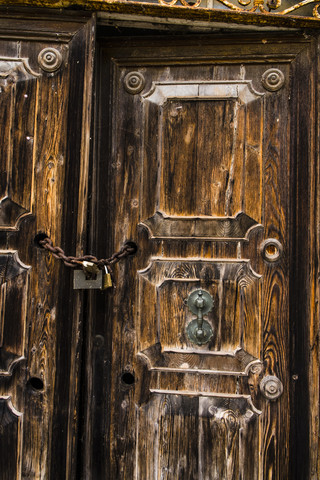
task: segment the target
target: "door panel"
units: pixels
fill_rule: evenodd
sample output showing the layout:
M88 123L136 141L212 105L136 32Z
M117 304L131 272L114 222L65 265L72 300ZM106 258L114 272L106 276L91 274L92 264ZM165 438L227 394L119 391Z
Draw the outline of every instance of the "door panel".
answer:
M86 207L88 167L88 138L84 134L89 128L90 109L89 105L92 70L91 39L94 26L88 15L71 21L67 18L52 16L48 20L36 19L25 12L24 20L13 14L0 19L0 112L2 132L1 142L0 252L0 475L2 480L25 479L73 478L76 473L76 456L79 385L79 358L82 308L79 294L72 291L72 273L37 246L36 235L45 233L50 236L55 244L60 244L70 252L82 252L84 224L83 211Z
M293 345L300 329L289 300L302 297L291 266L296 254L296 219L300 215L296 201L296 171L301 167L297 151L300 137L306 134L311 123L299 123L301 103L312 102L312 88L303 88L298 80L311 74L312 41L301 37L283 37L281 42L270 35L266 37L197 37L109 39L102 45L100 59L98 162L96 181L97 223L93 245L104 255L129 240L138 243L138 254L119 265L114 273L116 289L104 296L92 293L88 330L87 385L84 460L85 478L190 479L283 479L308 477L308 461L302 461L297 471L293 469L296 453L302 460L308 448L295 439L298 430L308 437L308 400L301 401L306 410L295 420L297 401L303 394L300 386L293 390L292 373L298 368ZM203 317L213 332L207 342L192 341L189 324L197 318L187 306L189 294L201 290L212 296L213 308ZM299 356L300 368L306 369L307 350ZM301 202L307 191L306 184L299 192ZM100 447L97 455L90 446L91 442Z
M259 273L252 270L249 259L243 258L242 247L250 230L251 235L257 234L264 223L262 180L261 158L268 131L263 114L264 93L254 90L252 80L208 81L213 68L209 66L197 83L194 79L195 66L185 68L184 79L193 78L192 83L180 83L179 78L175 81L175 67L171 66L162 84L160 68L146 70L152 76L152 87L142 98L142 121L147 131L143 164L142 186L153 178L158 178L158 184L152 197L143 195L141 199L141 226L147 224L151 243L160 242L152 253L147 269L137 271L146 281L139 278L138 302L146 294L149 303L139 309L137 320L137 355L145 360L146 368L150 371L149 390L151 396L157 396L172 409L171 424L176 424L182 438L187 437L180 454L181 439L175 435L167 439L170 451L165 465L156 467L143 448L143 439L158 434L153 425L158 421L159 413L148 405L149 429L145 426L143 413L137 423L137 448L140 454L137 464L137 478L176 478L192 478L203 475L202 466L205 462L205 478L248 478L246 467L239 462L239 449L248 457L245 445L249 446L253 463L259 463L257 441L245 442L262 412L252 404L248 376L262 374L261 351L261 297L263 286ZM214 308L207 316L213 330L213 338L201 346L191 341L186 330L193 316L185 306L185 300L192 291L200 287L209 292L214 302ZM203 457L208 439L222 448L209 467ZM224 251L217 256L203 248L216 243L225 245ZM153 146L158 164L149 164L148 146ZM184 243L195 243L188 256L183 255ZM253 170L247 162L249 150L254 150ZM157 119L153 132L149 132L149 118ZM157 214L159 235L151 229ZM167 243L172 244L170 255L161 252ZM160 421L169 414L161 409ZM157 355L152 350L152 345L159 345ZM159 431L159 449L164 440ZM145 216L156 211L155 215L144 221ZM233 254L227 248L234 243ZM203 421L209 426L203 433ZM184 423L190 418L194 425ZM149 112L149 101L152 105L153 112ZM246 133L247 127L252 134L248 137ZM281 138L286 141L285 129ZM284 294L280 284L280 297ZM289 167L284 163L284 172ZM250 334L254 338L250 345ZM189 434L194 438L188 442ZM226 80L230 77L225 70ZM199 457L195 463L193 456Z

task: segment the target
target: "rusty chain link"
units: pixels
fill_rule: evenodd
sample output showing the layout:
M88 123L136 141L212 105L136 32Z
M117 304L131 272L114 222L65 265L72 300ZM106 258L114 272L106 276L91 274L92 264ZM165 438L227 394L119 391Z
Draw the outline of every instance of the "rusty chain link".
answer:
M101 271L106 265L111 271L111 266L117 263L121 260L136 252L136 247L128 243L123 246L120 250L116 252L110 257L106 259L98 259L92 255L86 255L77 257L71 256L67 256L64 251L60 247L54 246L52 240L48 237L38 241L43 248L51 252L54 257L60 260L62 260L65 265L72 268L78 268L83 265L82 261L88 261L93 263L97 265Z

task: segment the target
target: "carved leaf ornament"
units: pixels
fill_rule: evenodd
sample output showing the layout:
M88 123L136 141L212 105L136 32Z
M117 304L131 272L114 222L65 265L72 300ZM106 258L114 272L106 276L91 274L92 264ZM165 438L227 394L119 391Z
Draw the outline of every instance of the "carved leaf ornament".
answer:
M320 18L319 3L314 0L305 0L294 4L283 9L283 2L280 0L238 0L234 2L227 0L216 0L221 4L222 8L236 12L258 13L268 15L268 14L289 15L306 6L313 6L312 13L307 13L306 17ZM185 0L159 0L159 3L164 6L170 6L168 7L179 5L194 9L199 7L206 8L206 6L202 0L189 1Z

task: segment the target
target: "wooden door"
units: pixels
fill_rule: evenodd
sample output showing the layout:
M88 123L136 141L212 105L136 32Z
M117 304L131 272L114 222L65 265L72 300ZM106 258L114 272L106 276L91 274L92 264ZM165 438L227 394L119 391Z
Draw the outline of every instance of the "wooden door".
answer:
M87 195L90 108L94 25L88 15L63 16L52 12L44 18L27 13L12 15L6 10L0 20L0 121L1 125L0 271L0 480L31 479L58 479L75 478L77 462L76 457L79 393L82 300L80 294L72 290L72 273L44 250L40 249L37 241L47 233L56 245L61 245L67 252L80 254L84 244Z
M116 289L92 295L87 334L87 365L83 462L83 478L201 480L279 480L316 478L316 427L318 383L315 338L316 312L311 310L310 290L315 278L311 259L314 252L315 150L315 40L311 37L260 35L147 38L109 38L101 43L99 92L97 114L97 167L94 182L97 206L93 216L93 248L100 256L119 248L126 240L137 243L137 254L118 265L114 273ZM204 317L212 331L205 342L200 334L192 340L187 328L196 317L187 306L190 293L207 292L213 301L213 308Z

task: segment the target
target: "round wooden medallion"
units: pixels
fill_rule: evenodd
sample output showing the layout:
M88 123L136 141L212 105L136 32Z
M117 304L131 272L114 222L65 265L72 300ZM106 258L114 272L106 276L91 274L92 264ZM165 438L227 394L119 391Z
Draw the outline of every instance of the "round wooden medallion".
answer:
M285 80L284 75L282 71L278 69L272 68L273 69L268 69L262 76L261 80L264 87L266 89L270 91L276 91L282 88L283 85Z

